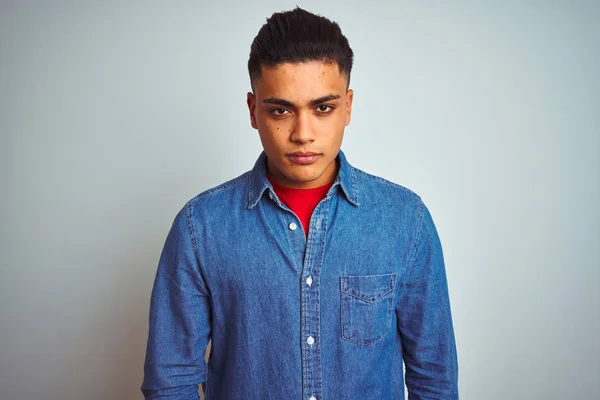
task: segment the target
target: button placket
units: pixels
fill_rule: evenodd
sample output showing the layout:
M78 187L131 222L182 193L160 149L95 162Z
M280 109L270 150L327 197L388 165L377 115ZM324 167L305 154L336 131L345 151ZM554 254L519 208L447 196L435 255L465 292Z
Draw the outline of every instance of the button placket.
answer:
M320 292L319 277L323 255L322 248L324 244L326 232L326 216L331 202L326 198L318 204L313 213L306 243L302 273L303 284L301 286L302 308L302 335L304 342L302 346L303 360L303 392L306 400L315 400L320 396L322 389L322 370L320 348Z

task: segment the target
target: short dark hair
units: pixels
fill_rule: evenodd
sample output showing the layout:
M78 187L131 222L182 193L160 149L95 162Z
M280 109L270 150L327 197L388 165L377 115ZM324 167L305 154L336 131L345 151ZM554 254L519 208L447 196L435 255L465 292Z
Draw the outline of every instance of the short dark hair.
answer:
M252 43L248 64L248 68L251 82L261 76L261 66L273 67L287 62L296 63L300 62L319 61L337 63L341 74L346 76L348 86L353 62L353 52L349 45L347 38L343 35L338 24L326 18L296 7L292 10L273 14L261 28Z

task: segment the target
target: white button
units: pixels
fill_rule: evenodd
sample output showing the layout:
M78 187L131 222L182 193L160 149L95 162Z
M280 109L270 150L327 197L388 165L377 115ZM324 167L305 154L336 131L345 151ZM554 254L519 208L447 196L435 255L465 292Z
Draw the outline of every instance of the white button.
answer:
M312 396L308 399L311 400L316 400L316 397L314 396Z
M311 335L309 338L308 336L307 342L309 345L313 345L315 341L313 337Z
M295 231L297 229L297 225L296 224L292 222L293 223L288 224L290 225L288 226L290 230Z
M312 277L309 276L306 280L306 284L310 286L311 284L312 286L313 279L312 281Z
M321 220L319 219L317 219L315 223L315 228L318 230L319 229L321 224Z

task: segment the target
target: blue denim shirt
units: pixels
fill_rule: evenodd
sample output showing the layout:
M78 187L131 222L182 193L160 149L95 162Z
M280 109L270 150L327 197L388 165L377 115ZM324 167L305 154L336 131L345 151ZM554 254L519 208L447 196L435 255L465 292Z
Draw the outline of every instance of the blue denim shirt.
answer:
M364 400L404 399L405 380L411 400L458 399L457 379L458 365L442 249L432 218L419 196L403 187L350 166L341 150L338 156L339 172L334 184L313 212L307 239L297 216L278 199L266 177L266 157L263 152L252 170L239 177L196 196L177 214L161 254L151 299L150 326L142 390L147 399L198 399L198 384L202 384L207 400L233 399ZM209 339L213 339L208 365L203 360ZM403 377L403 360L407 371Z

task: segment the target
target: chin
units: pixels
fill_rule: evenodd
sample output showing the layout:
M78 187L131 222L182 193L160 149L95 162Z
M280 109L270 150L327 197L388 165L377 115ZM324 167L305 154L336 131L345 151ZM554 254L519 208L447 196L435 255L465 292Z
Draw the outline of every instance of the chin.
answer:
M306 174L295 174L291 175L291 176L295 182L302 183L309 183L318 179L319 179L322 174L314 173L308 173Z

